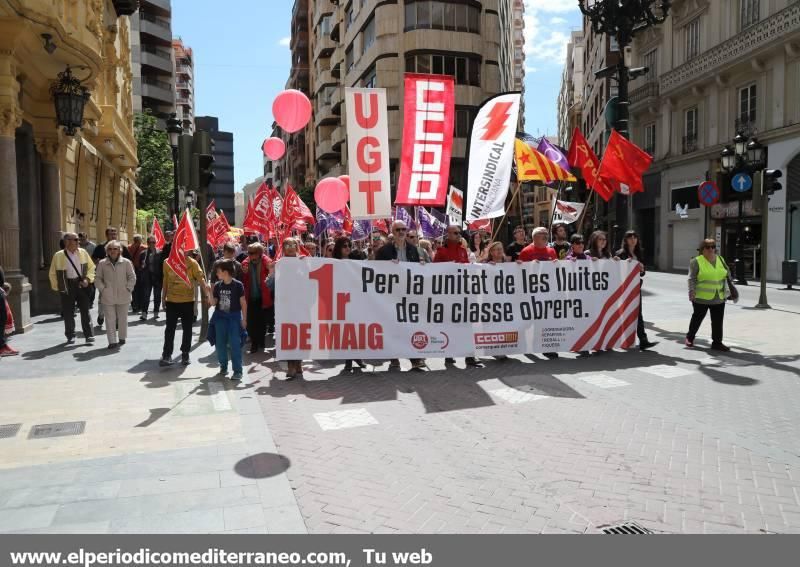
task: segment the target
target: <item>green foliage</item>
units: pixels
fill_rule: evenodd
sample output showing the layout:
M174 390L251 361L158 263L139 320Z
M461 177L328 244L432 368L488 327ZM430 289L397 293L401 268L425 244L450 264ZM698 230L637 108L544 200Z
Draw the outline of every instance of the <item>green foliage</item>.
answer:
M134 126L139 164L137 182L143 193L137 200L137 207L151 212L162 219L168 218L168 214L173 198L173 171L172 152L166 132L158 129L156 117L148 111L144 113L137 113L134 117Z
M310 209L312 213L316 215L316 203L314 199L314 187L310 186L304 186L297 189L297 193L300 198L306 205Z

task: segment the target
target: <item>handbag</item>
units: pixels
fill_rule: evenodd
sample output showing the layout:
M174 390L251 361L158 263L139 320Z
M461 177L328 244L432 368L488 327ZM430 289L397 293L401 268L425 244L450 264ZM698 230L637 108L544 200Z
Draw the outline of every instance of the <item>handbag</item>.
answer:
M739 299L739 294L738 290L734 284L733 279L731 275L730 270L724 259L720 255L719 257L723 264L726 269L727 274L726 277L726 282L728 286L730 294L727 299L731 300L735 303L737 303Z

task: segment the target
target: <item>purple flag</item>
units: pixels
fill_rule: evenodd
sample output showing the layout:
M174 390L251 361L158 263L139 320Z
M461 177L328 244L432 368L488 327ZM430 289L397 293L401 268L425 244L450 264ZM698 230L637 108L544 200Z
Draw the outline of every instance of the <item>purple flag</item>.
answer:
M370 236L371 232L371 220L353 220L353 228L351 236L351 240L358 241L366 239Z
M334 230L332 231L342 230L343 226L343 217L340 212L336 215L327 213L318 207L316 213L316 218L317 222L314 226L314 234L317 238L328 230Z
M399 206L395 208L394 215L394 220L404 221L409 230L417 230L417 224L407 210L403 206Z
M546 158L555 163L564 170L569 173L571 170L568 160L562 151L554 145L549 142L545 137L542 137L537 147L537 151L543 154Z
M417 206L416 209L416 215L419 222L420 229L425 238L440 238L446 230L446 224L432 214L433 210L429 213L425 208Z

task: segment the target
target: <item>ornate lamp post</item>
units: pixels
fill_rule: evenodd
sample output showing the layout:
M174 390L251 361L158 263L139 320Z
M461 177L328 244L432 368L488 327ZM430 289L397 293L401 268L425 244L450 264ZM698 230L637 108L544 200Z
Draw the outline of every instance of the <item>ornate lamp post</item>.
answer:
M81 84L80 80L73 75L68 65L65 70L58 74L56 82L52 85L50 90L54 103L56 115L57 125L64 128L64 133L69 136L74 136L78 128L82 127L85 106L91 96L89 90Z
M176 118L176 113L171 113L166 122L166 127L169 138L169 142L172 150L173 168L173 177L174 195L173 212L177 215L180 210L179 201L178 168L178 150L179 138L183 131L181 121Z
M626 138L630 139L629 122L629 100L628 85L631 74L625 63L625 48L630 45L635 34L650 27L663 23L668 15L671 5L670 0L578 0L580 10L591 21L593 33L607 35L616 39L620 55L617 65L618 97L615 129ZM632 194L627 199L628 228L633 228Z
M725 146L720 154L721 167L727 173L733 173L739 171L749 173L754 180L755 176L766 168L766 148L755 138L749 139L740 132L733 139L733 148ZM736 256L734 263L734 273L737 285L748 285L745 272L744 259L742 220L743 220L743 195L739 193L739 207L737 223ZM762 228L762 243L766 241L765 224ZM755 190L750 191L755 205ZM767 252L762 245L762 255Z

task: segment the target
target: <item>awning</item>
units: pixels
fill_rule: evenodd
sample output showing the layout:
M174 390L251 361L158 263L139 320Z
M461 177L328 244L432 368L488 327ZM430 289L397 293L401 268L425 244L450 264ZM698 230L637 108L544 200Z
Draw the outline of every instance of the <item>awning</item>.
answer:
M112 163L92 144L82 137L79 137L80 142L87 151L99 159L120 177L124 177L131 185L135 190L137 194L141 195L142 191L130 177L125 175L119 171L119 169Z

